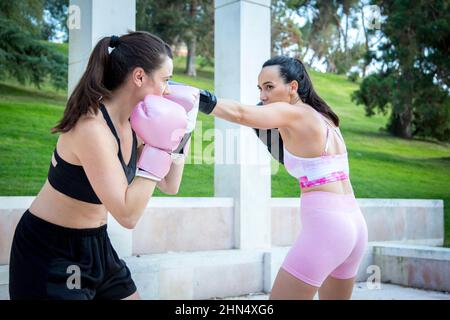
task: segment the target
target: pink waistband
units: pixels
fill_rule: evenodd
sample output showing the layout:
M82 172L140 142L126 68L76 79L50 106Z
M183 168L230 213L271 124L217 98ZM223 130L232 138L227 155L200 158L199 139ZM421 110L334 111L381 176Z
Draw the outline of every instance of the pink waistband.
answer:
M340 194L331 192L321 191L309 191L311 192L301 193L301 207L305 208L321 208L329 210L342 209L351 209L359 207L356 199L354 193L344 194Z
M324 177L318 179L312 180L308 180L307 176L303 176L299 178L299 182L300 188L305 188L322 185L327 184L333 182L345 180L349 179L349 175L345 172L344 171L340 171L338 172L334 172Z

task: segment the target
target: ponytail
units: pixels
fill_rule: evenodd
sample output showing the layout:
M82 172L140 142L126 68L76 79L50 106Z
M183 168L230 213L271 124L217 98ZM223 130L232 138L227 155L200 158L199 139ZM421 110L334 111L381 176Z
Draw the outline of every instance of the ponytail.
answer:
M99 107L99 100L103 97L110 97L110 91L103 85L103 77L106 64L107 65L109 57L108 49L110 40L110 37L105 37L97 43L90 57L86 70L70 96L65 109L63 117L57 126L52 129L52 133L61 132L66 132L73 128L80 117L90 111L97 115Z
M263 67L277 65L279 66L280 74L286 84L294 80L298 81L298 88L297 92L301 100L329 119L338 127L340 122L337 115L319 95L315 91L311 80L304 65L300 60L285 56L277 56L270 59L263 64Z

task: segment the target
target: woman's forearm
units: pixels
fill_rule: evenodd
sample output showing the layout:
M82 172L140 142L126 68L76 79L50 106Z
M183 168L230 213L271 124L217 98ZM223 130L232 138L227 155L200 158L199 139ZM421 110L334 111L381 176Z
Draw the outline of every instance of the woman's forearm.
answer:
M173 159L170 170L166 177L160 181L157 185L158 189L163 192L170 195L174 195L178 193L182 178L184 167L185 161L183 156L179 159Z
M185 158L189 152L190 143L191 141L191 137L184 147L184 154L180 156L173 159L171 167L169 172L164 179L157 183L157 187L163 192L167 194L174 195L178 193L181 184L184 168L185 162Z
M156 181L138 176L136 176L132 184L128 186L125 195L122 208L113 212L111 212L121 225L129 229L133 229L142 215L146 207L148 202L152 196L155 188L156 187L166 194L174 194L178 193L182 178L185 163L184 156L173 160L169 171L165 178L158 182Z
M122 226L129 229L133 229L139 220L143 213L146 207L148 202L152 196L157 182L143 177L136 176L131 185L129 185L125 193L124 204L122 208L118 208L118 210L111 211L111 213Z

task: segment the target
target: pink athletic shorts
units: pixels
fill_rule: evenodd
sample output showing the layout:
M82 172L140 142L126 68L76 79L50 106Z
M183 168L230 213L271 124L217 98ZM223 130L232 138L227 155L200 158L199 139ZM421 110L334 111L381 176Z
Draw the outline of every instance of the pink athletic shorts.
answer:
M368 241L368 234L365 220L355 198L354 193L345 195L319 191L312 191L301 195L301 227L300 234L291 248L283 263L282 268L297 278L313 286L320 287L328 276L339 279L355 278Z

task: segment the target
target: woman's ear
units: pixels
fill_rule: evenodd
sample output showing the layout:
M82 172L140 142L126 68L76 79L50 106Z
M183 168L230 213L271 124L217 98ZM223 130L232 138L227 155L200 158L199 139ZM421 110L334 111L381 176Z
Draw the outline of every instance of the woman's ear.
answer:
M132 73L132 79L133 83L140 88L143 84L143 79L146 75L144 70L142 68L138 67L134 69Z
M296 80L292 80L290 84L290 88L291 94L297 94L298 90L298 81Z

